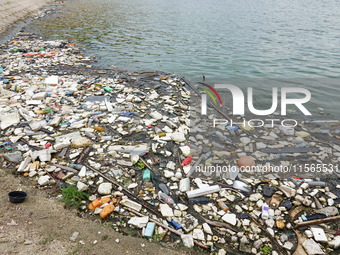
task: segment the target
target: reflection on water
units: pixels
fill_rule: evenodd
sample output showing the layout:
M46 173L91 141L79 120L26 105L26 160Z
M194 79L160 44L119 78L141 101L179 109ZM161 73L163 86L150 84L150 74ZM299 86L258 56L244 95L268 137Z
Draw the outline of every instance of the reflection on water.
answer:
M38 23L40 33L50 38L64 38L81 43L88 49L89 53L97 56L103 67L114 65L121 69L138 70L158 70L176 73L197 81L204 73L210 83L232 77L281 77L286 78L309 77L340 77L340 6L337 0L313 1L247 0L190 0L186 1L174 0L71 0L67 5L66 11L59 17L51 18ZM315 106L325 108L333 113L338 106L336 102L339 98L340 86L323 87L311 84ZM328 100L330 96L334 100Z

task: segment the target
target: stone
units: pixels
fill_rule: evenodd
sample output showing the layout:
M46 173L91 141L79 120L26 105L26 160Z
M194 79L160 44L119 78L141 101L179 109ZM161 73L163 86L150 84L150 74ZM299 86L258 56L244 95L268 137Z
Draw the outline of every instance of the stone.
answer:
M111 183L103 182L105 183L101 183L98 188L98 193L102 195L107 195L111 194L112 189L113 187Z
M286 208L288 210L290 210L292 207L293 206L290 200L284 200L281 205L282 206Z
M269 197L270 197L274 194L276 190L272 188L267 185L265 185L264 187L263 185L263 189L262 191L264 196Z
M332 241L328 242L328 244L331 248L335 249L339 249L340 247L340 236L336 236Z
M305 250L306 251L308 255L321 255L325 254L324 252L321 248L319 244L317 243L312 239L308 239L304 241L302 245Z
M128 220L128 224L134 225L135 226L139 228L142 228L146 226L149 220L149 217L147 216L143 217L131 217L129 221Z
M186 156L186 157L190 155L190 147L188 146L181 146L180 149L183 155Z
M324 215L328 216L336 216L338 213L338 209L334 206L330 206L328 207L327 207L316 210L316 213L326 214Z
M303 131L298 131L300 132L296 132L295 135L295 136L303 138L306 138L310 136L311 135L307 132Z
M81 182L78 182L77 185L77 189L80 191L84 191L88 190L89 186Z
M213 235L213 233L209 225L210 224L204 223L203 222L203 226L202 224L204 232L208 234Z
M255 161L253 157L249 156L242 156L238 159L237 164L240 167L250 167L255 166Z
M163 115L156 111L152 112L150 114L151 117L157 120L159 120L163 119Z
M249 200L255 202L259 200L263 197L260 193L253 193L255 194L251 194L249 198Z
M76 242L77 237L78 239L79 233L80 232L74 232L70 238L69 239L74 242L75 240Z
M185 247L192 248L194 246L194 242L192 234L182 234L181 237L183 243Z
M227 213L222 217L222 220L234 226L236 225L237 221L236 215L235 214L231 214Z
M266 225L271 228L273 228L275 224L275 221L272 219L269 219L265 220Z
M261 248L263 244L263 241L260 239L256 240L253 244L253 246L257 249Z
M322 242L327 243L328 241L327 237L323 229L321 228L317 228L311 227L311 230L313 234L315 241L320 242Z
M14 152L5 154L4 157L7 160L13 163L18 163L23 160L22 153L20 151L16 151Z
M193 239L202 240L200 241L205 241L204 233L203 233L202 229L194 229L193 232Z
M76 148L80 148L88 146L93 144L93 142L89 139L86 137L79 136L75 138L74 138L71 143L71 147Z
M216 255L225 255L228 253L223 249L219 249L218 254Z
M20 120L20 118L18 112L14 112L14 113L5 114L1 114L0 117L0 123L1 121L0 128L3 130L13 125L19 124Z
M174 216L173 211L173 210L169 205L165 204L160 204L160 208L161 214L165 217L172 217Z
M293 188L283 185L278 188L289 198L292 197L296 195L296 190Z
M283 248L287 250L292 250L294 246L294 244L288 241L284 243Z
M177 143L184 142L186 139L184 133L179 132L175 132L171 134L171 139Z
M50 177L48 175L44 175L44 176L39 177L38 182L39 185L44 186L50 183L49 182Z
M86 175L86 166L83 166L79 172L78 175L80 177L85 177Z
M285 225L284 220L282 219L278 220L276 220L276 227L279 229L284 229Z

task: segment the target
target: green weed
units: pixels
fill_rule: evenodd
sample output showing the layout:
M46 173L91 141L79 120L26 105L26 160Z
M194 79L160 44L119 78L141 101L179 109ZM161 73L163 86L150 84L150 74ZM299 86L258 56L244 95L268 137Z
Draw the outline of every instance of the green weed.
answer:
M67 188L63 188L61 191L63 198L60 200L68 206L73 207L80 208L82 204L81 201L87 199L88 199L89 195L90 194L77 190L77 188L73 186L68 186Z

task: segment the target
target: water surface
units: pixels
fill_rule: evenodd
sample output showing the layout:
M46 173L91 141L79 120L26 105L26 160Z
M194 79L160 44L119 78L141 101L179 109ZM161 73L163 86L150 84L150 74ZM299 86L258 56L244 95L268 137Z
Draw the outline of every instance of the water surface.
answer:
M91 55L96 55L101 66L106 67L113 65L120 69L137 70L157 70L175 73L193 80L200 80L203 74L209 83L222 82L227 78L240 77L299 78L340 78L340 6L338 0L302 0L298 1L288 0L256 0L203 0L123 0L71 0L62 15L41 21L37 24L42 35L51 39L64 38L81 43ZM313 94L312 108L321 107L332 113L337 114L340 88L339 83L324 85L315 82L308 85ZM270 95L269 84L258 88L259 95ZM258 100L260 104L267 101Z

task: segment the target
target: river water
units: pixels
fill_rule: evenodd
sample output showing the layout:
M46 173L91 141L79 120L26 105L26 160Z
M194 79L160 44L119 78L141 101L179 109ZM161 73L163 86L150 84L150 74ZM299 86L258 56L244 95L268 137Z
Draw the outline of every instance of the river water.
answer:
M340 78L340 5L338 0L270 0L149 0L70 0L62 14L36 23L41 34L50 39L68 39L79 43L85 47L89 54L97 56L99 62L102 67L115 66L120 69L135 70L155 70L175 73L194 81L200 81L204 74L208 83L223 83L230 78L278 78L308 80L299 84L312 92L312 99L309 105L316 113L318 107L324 108L327 113L338 116L340 85L338 80L328 78ZM272 84L257 85L257 103L266 105L271 94L270 88Z

